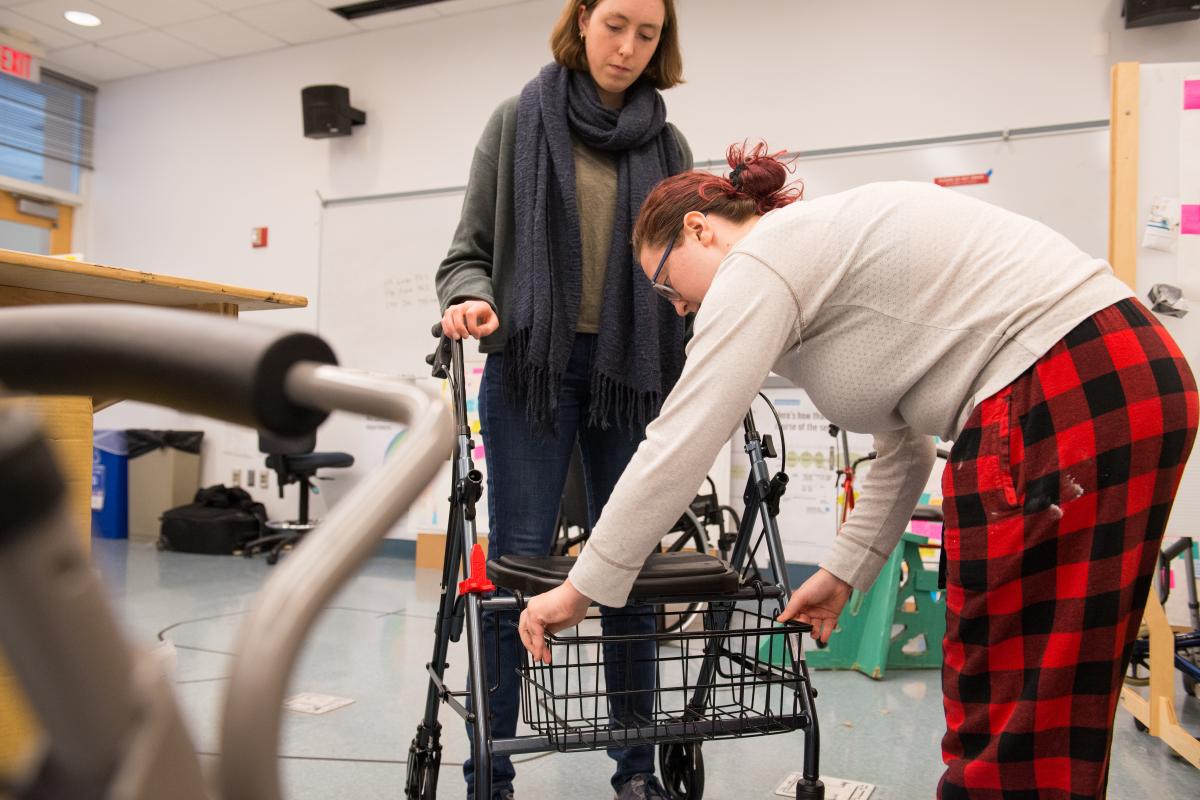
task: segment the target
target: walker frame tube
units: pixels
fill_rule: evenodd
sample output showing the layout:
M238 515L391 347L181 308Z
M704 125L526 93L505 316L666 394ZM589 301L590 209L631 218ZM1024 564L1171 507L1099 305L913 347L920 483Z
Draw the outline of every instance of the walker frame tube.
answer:
M314 429L331 410L346 410L394 420L408 426L408 436L396 455L352 492L267 583L243 626L225 702L218 779L223 800L277 800L280 796L277 752L284 694L302 642L325 603L375 550L377 544L437 472L454 438L448 410L438 398L407 381L332 367L332 352L318 339L180 311L115 308L106 311L103 334L90 338L83 354L63 343L85 313L70 305L0 312L0 334L7 346L0 360L0 379L25 390L91 392L100 381L114 393L266 427L285 417L293 427ZM125 640L64 508L63 492L32 492L25 503L6 504L20 510L0 536L0 638L14 657L14 666L48 735L37 770L19 796L81 800L101 798L201 800L207 796L197 757L169 686L152 656L136 655ZM6 411L0 414L0 466L33 460L42 465L36 485L54 487L58 478L40 434L33 431L27 415ZM255 358L230 360L198 344L240 342L248 336L255 346ZM208 375L218 376L229 393L214 398ZM153 359L138 359L144 343L152 343ZM169 392L155 395L156 381L171 384ZM67 368L82 359L88 364L76 374ZM49 353L46 369L36 369L41 353ZM128 378L119 370L105 368L112 363L128 367ZM312 352L322 361L305 361Z

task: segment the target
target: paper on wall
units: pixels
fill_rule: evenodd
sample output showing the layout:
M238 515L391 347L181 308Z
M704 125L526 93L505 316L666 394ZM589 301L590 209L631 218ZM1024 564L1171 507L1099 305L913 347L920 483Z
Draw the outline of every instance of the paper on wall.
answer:
M327 713L354 703L353 699L314 693L306 692L292 696L283 702L284 709L310 714L318 715Z
M874 790L874 785L821 775L821 779L825 789L824 800L868 800ZM776 795L794 798L796 794L795 787L802 777L802 773L796 772L790 774L785 780L775 791Z
M1155 198L1151 205L1147 219L1142 247L1167 252L1175 252L1180 225L1180 200L1175 198L1160 197Z

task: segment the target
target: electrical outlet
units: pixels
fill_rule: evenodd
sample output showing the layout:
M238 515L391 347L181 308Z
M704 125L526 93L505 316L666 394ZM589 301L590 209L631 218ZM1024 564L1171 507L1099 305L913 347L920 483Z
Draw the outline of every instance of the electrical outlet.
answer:
M239 468L232 471L232 484L235 486L240 486L241 484L242 472Z
M246 484L248 488L254 488L256 482L255 469L246 469Z
M267 489L269 484L269 474L266 470L262 470L259 474L259 487L263 489Z

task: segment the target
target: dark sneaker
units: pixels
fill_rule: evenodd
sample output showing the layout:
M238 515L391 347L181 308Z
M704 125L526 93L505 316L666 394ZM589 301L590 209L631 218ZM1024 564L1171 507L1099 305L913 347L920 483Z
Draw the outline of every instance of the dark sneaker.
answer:
M654 774L646 773L634 776L622 786L615 796L615 800L669 800L667 793Z

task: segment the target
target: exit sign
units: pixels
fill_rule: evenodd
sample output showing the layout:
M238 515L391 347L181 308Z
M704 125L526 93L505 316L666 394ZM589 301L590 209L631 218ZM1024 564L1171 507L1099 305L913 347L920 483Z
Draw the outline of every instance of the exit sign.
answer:
M35 73L35 60L31 54L4 44L0 44L0 73L6 74L27 80L37 80Z

